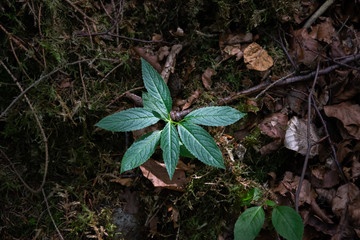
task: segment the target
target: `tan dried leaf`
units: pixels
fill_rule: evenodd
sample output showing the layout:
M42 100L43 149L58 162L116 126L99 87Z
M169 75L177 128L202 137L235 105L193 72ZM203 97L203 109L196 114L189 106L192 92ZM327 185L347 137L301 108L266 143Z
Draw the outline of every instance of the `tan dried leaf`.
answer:
M202 82L204 86L207 90L211 90L212 81L211 78L213 75L217 75L216 74L215 70L209 67L208 67L202 75Z
M192 105L195 100L199 98L201 92L202 91L198 89L196 90L195 90L191 96L187 99L187 101L182 108L182 110L186 110L187 109Z
M273 61L272 57L268 55L267 51L263 49L260 45L256 43L253 43L244 49L244 62L247 63L247 68L259 71L265 71L269 69L269 68L273 66Z
M178 191L185 191L185 186L188 182L188 180L185 175L185 171L178 169L180 168L176 168L171 181L169 177L164 163L161 163L152 159L150 159L140 166L140 168L144 176L150 180L153 183L154 187L161 187L170 189Z

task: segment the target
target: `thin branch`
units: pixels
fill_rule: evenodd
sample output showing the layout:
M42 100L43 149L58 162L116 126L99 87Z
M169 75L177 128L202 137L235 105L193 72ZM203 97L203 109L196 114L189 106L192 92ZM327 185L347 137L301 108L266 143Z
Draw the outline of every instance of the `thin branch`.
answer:
M69 0L64 0L70 5L77 11L82 15L83 15L83 17L87 19L96 24L97 24L99 23L95 20L86 15L84 12L73 3Z
M40 187L36 190L33 189L26 184L24 184L31 192L36 193L40 192L44 185L45 185L49 162L48 142L45 132L43 128L40 120L33 106L27 96L28 95L24 95L25 98L34 116L41 133L43 139L45 151L45 162L43 178ZM21 85L20 85L15 77L3 62L4 61L0 60L0 63L5 69L17 85L21 92L23 93L24 91ZM13 163L12 166L15 172L16 172ZM25 183L25 181L20 178L23 183ZM10 160L9 157L8 160Z
M79 72L81 80L84 93L84 99L86 103L88 102L87 95L86 87L84 79L82 73L81 63L78 63L79 67Z
M63 240L64 240L64 239L60 231L57 226L53 217L50 211L50 209L47 199L46 195L43 188L42 189L41 188L44 199L47 209L48 213L55 228L57 232L60 239Z
M304 25L303 28L307 28L311 26L313 22L315 22L317 18L321 16L335 1L336 0L327 0L307 21Z
M49 77L55 73L63 69L64 67L76 64L83 62L89 61L89 59L83 59L85 60L74 61L76 62L69 63L62 67L59 67L47 74L43 76L38 79L33 83L29 86L16 97L2 113L1 112L0 118L4 117L9 109L26 93L31 89L36 86L43 80Z
M121 39L122 39L139 42L146 43L163 43L170 44L169 42L161 40L143 40L141 39L128 37L116 34L114 34L108 31L104 32L94 33L87 34L89 33L84 33L82 32L75 35L78 37L86 37L90 35L93 36L106 36L115 37Z
M307 167L311 149L314 146L311 142L310 126L311 124L311 107L312 97L318 77L320 63L318 61L315 77L310 91L308 97L308 105L307 124L307 135L306 133L307 139L307 150L305 160L304 162L301 176L299 180L298 187L296 192L295 205L296 210L298 213L299 203L299 199L303 181L305 176L305 174Z
M277 83L282 81L288 78L296 73L296 71L293 72L287 75L286 76L279 79L275 81L269 85L256 96L255 99L256 99L262 95L269 89L277 84Z
M222 99L218 101L218 105L222 105L227 104L240 98L246 96L256 93L264 89L269 85L272 83L268 80L261 83L260 84L248 89L244 90L232 95ZM324 75L329 73L342 66L340 64L346 64L350 62L359 60L360 58L360 54L356 54L358 55L354 55L348 56L339 62L339 64L334 64L334 65L328 67L321 70L319 70L318 75ZM294 83L305 81L315 77L316 73L316 71L315 71L308 74L299 76L291 77L278 82L273 86L279 86L288 85Z
M344 181L345 182L347 183L348 181L339 162L337 158L337 155L336 150L331 140L326 123L323 118L315 102L314 97L313 95L312 97L313 101L313 105L317 114L319 117L321 121L324 128L325 133L327 137L328 142L330 146L334 160L341 175Z

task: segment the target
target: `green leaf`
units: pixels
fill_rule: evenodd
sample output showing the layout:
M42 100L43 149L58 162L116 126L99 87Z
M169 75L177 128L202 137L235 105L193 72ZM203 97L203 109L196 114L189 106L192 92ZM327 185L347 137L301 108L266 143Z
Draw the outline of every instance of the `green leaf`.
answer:
M166 109L162 108L161 103L160 105L159 101L152 97L149 93L143 92L142 97L144 109L148 110L151 112L157 117L164 120L169 118L169 116Z
M275 202L271 200L268 200L263 204L268 206L275 207L276 205L276 203Z
M154 152L159 142L161 134L161 131L154 131L143 136L138 140L132 144L130 148L126 151L123 157L121 164L121 173L130 170L139 166L148 160Z
M226 126L234 123L246 115L245 113L241 113L241 112L233 108L225 106L226 107L206 107L195 110L188 114L184 119L184 120L197 124L209 126Z
M265 215L264 211L261 206L257 206L257 207L248 208L244 213L242 213L236 222L234 230L234 239L237 240L253 240L257 236L261 229L264 223L265 219Z
M304 228L302 220L299 214L293 209L287 206L278 206L273 209L272 214L272 223L278 233L283 237L288 240L300 240L303 238Z
M132 131L141 129L154 124L159 121L159 118L155 117L154 114L142 108L132 108L125 110L121 111L108 116L102 119L95 125L106 130L118 132Z
M172 123L168 122L162 131L161 136L161 140L160 144L161 148L163 151L163 159L168 173L171 181L173 175L179 158L180 148L179 140L178 134L175 127Z
M216 143L213 139L208 132L207 132L201 127L197 125L193 124L189 122L183 122L178 125L178 129L180 137L183 143L188 150L197 158L204 163L213 166L225 169L222 154Z
M145 87L147 90L152 96L153 97L159 101L159 105L168 113L170 113L172 105L172 101L171 99L170 92L165 82L157 71L147 62L143 59L141 59L142 63L142 74Z
M189 158L195 158L185 146L180 140L180 156L186 157Z

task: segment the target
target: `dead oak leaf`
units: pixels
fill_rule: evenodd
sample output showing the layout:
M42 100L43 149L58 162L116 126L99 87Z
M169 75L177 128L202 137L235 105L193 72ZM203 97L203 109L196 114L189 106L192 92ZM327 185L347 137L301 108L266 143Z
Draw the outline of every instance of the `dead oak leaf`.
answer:
M274 62L271 56L268 55L267 51L263 49L260 45L256 43L253 43L249 45L249 46L245 48L244 53L244 62L247 63L247 68L250 69L260 71L265 71L272 67Z

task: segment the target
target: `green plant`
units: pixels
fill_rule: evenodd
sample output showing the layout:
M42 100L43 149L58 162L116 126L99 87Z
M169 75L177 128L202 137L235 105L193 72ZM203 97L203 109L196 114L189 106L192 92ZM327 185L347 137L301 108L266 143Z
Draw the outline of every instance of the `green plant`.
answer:
M272 201L269 200L264 203L273 208L272 213L272 223L275 229L280 235L286 239L291 240L301 240L303 236L304 229L302 220L299 214L293 209L287 206L278 206ZM265 213L262 206L258 206L249 208L244 212L240 216L237 221L235 225L234 232L235 240L250 240L255 239L262 227L264 223L265 219Z
M197 124L209 126L225 126L234 123L246 115L231 107L205 107L193 111L182 120L180 122L176 122L171 119L170 113L172 105L172 101L168 87L156 70L148 63L142 59L142 74L145 87L148 92L142 94L144 108L134 108L125 110L108 116L99 121L96 125L97 126L110 131L129 131L138 130L154 124L161 120L166 122L165 127L161 130L157 130L146 134L134 143L124 154L121 164L121 173L139 166L149 159L154 152L159 143L163 153L163 159L170 178L171 179L175 170L180 155L185 157L194 156L204 163L214 167L224 168L222 153L213 139L210 134Z

